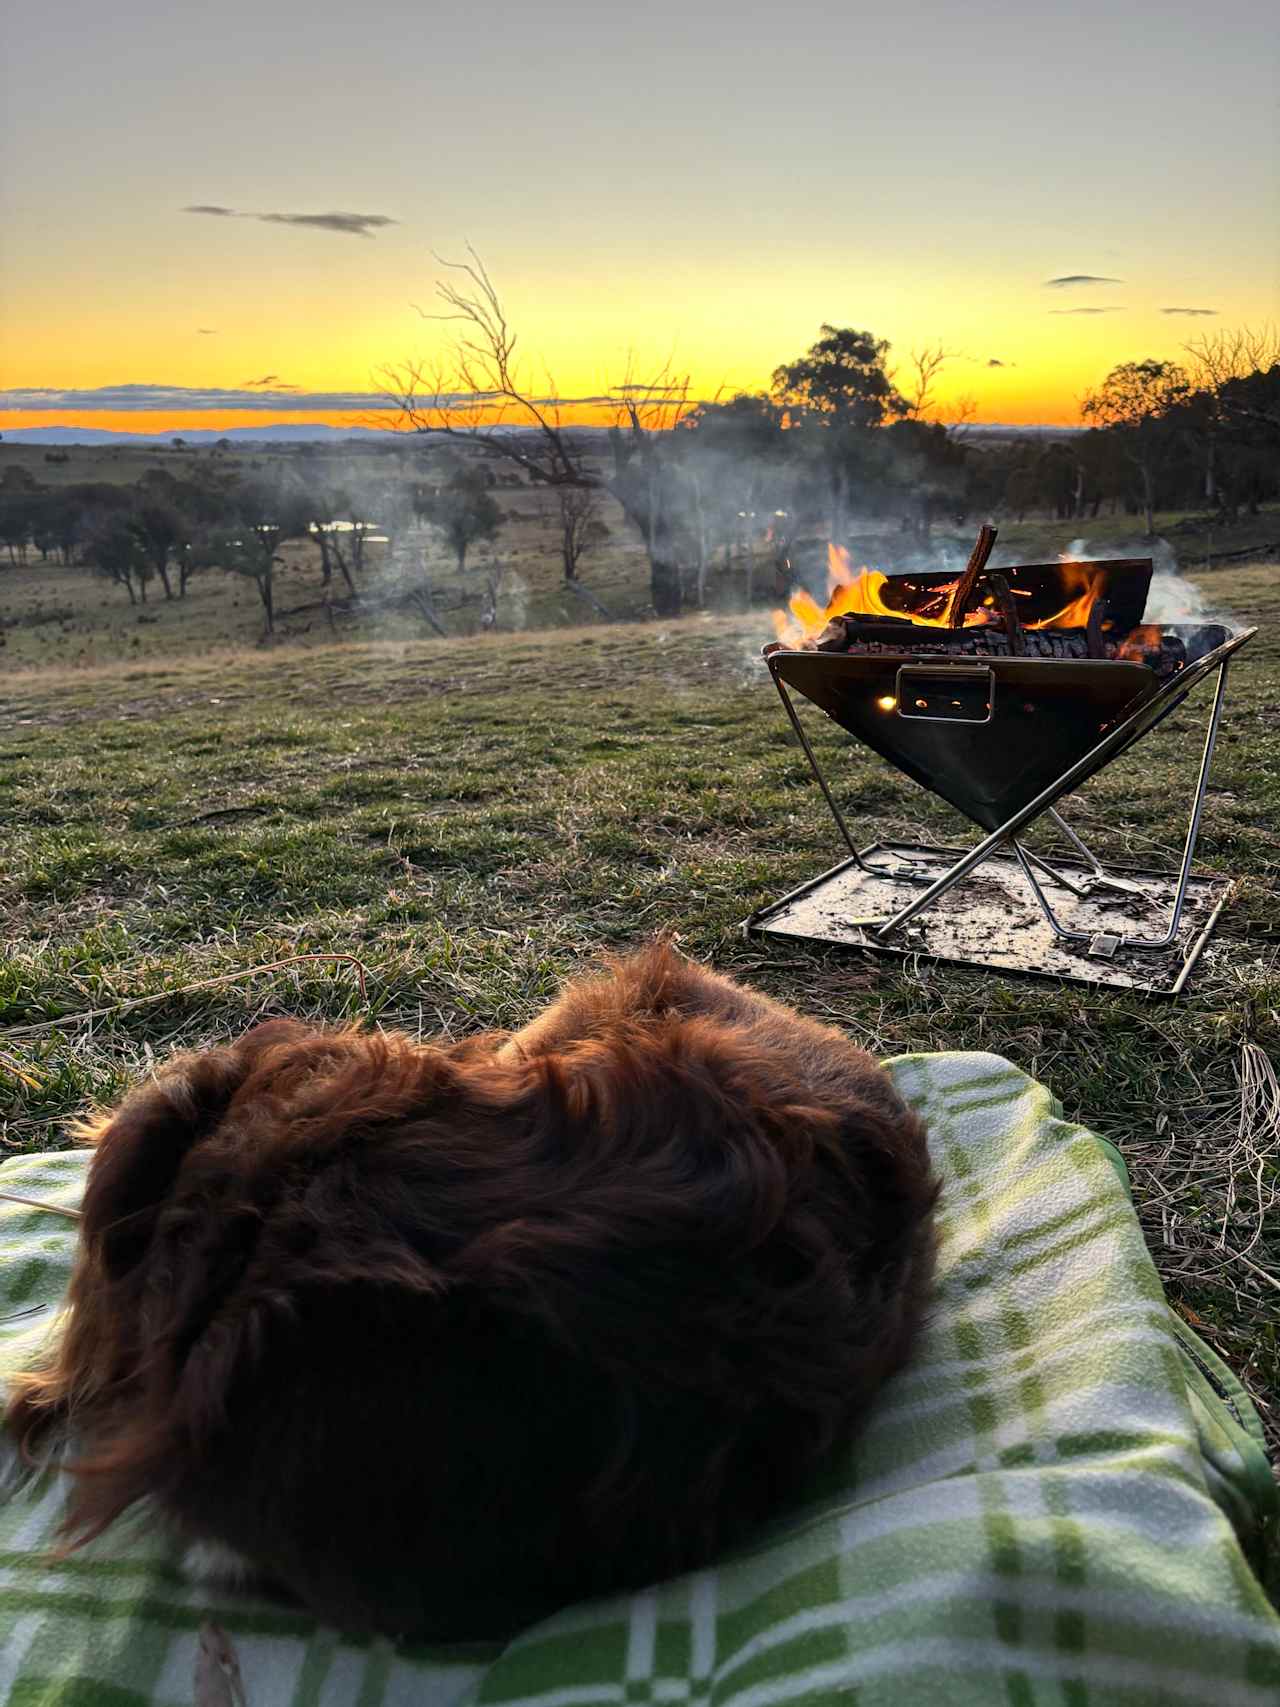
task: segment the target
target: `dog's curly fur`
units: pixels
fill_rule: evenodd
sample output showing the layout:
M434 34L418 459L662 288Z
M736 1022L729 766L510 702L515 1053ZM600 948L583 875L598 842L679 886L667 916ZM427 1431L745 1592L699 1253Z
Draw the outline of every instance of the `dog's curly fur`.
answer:
M29 1454L56 1428L76 1441L67 1544L80 1545L144 1499L189 1539L228 1547L330 1623L453 1640L501 1634L567 1603L698 1566L746 1533L849 1431L911 1346L933 1266L933 1181L922 1127L872 1060L844 1037L658 947L573 986L523 1033L437 1048L394 1034L268 1021L231 1046L178 1058L85 1133L95 1142L66 1323L45 1364L21 1379L6 1419Z

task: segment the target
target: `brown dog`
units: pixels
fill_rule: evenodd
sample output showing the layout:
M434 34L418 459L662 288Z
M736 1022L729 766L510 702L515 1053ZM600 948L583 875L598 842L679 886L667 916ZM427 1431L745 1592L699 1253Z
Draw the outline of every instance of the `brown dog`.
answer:
M562 1605L696 1567L745 1534L851 1429L886 1376L907 1357L932 1269L934 1184L922 1129L878 1066L844 1037L657 947L575 985L522 1033L441 1049L399 1035L268 1022L229 1047L181 1057L85 1133L95 1142L66 1326L48 1362L17 1387L7 1421L30 1453L56 1424L75 1438L68 1544L85 1542L144 1499L188 1540L217 1543L337 1626L458 1640L505 1633Z

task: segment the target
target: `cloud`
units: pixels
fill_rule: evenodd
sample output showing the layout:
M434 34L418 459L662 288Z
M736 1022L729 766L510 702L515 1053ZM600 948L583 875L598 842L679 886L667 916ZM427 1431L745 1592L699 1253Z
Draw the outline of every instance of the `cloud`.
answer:
M341 212L311 215L273 213L253 216L265 222L308 227L367 237L372 235L374 230L397 224L395 219L382 215Z
M301 406L334 413L386 410L391 406L384 394L376 392L303 392L293 386L247 386L242 388L190 387L141 383L130 383L94 388L18 388L0 391L0 410L47 413L90 410L125 413L163 411L209 412L235 409L263 412L285 409L295 413Z
M1062 289L1103 284L1107 285L1124 283L1121 279L1111 277L1085 274L1073 274L1059 276L1044 282L1044 288Z
M1017 366L1017 363L998 358L987 358L985 365L989 368L1012 368Z
M293 384L280 381L278 375L270 374L258 379L244 382L245 388L273 388L279 392L297 392L300 388Z
M248 219L268 223L306 227L371 238L375 231L400 222L389 216L338 211L316 214L246 212L214 204L191 204L180 210L185 212L219 217Z
M217 329L202 327L200 327L196 329L198 334L199 335L217 335Z
M294 414L304 409L336 413L399 413L399 400L381 392L343 392L309 391L279 382L276 376L263 376L275 382L252 381L240 388L194 387L141 383L128 383L85 389L48 387L0 389L0 410L50 414L68 411L118 412L123 414L162 411L193 413L238 410L265 413L282 410ZM478 408L494 399L493 392L424 397L416 401L423 410L438 405L459 409ZM533 398L534 403L546 407L621 406L618 395Z
M1098 315L1124 311L1123 307L1116 305L1109 306L1093 306L1062 310L1049 310L1052 315Z
M1168 315L1194 317L1216 317L1219 311L1210 308L1194 307L1167 307L1160 310L1161 314Z

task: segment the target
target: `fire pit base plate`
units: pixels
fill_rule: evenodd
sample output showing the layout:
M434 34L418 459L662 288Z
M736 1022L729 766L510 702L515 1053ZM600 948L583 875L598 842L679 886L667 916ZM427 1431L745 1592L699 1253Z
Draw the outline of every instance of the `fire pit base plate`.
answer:
M1046 877L1044 888L1063 927L1088 933L1089 940L1078 944L1059 939L1045 921L1013 853L995 853L939 902L884 940L875 937L874 924L888 919L920 894L920 881L941 877L961 856L960 850L893 842L862 849L861 858L878 870L868 873L851 858L751 915L743 927L749 935L774 936L867 950L906 959L940 960L1000 972L1033 975L1167 996L1181 992L1234 885L1228 877L1191 877L1180 932L1174 945L1164 952L1117 948L1117 938L1163 935L1174 904L1176 876L1121 865L1106 870L1125 885L1112 890L1100 887L1081 897ZM1053 856L1052 866L1079 887L1092 875L1081 861ZM918 880L901 874L906 867Z

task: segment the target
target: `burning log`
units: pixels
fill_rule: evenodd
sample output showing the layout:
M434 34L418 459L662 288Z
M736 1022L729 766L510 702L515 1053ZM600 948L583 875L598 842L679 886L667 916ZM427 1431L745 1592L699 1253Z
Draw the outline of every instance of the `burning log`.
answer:
M997 573L987 572L986 581L995 599L1004 621L1006 633L1012 655L1026 656L1026 636L1016 606L1012 591L1006 579Z
M963 626L965 613L972 600L978 582L997 539L997 529L984 524L980 529L978 538L965 569L956 584L947 611L947 623L950 628L957 629Z
M1089 609L1085 631L1089 657L1099 659L1107 657L1103 629L1104 622L1108 614L1108 610L1104 600L1095 601Z
M1162 679L1178 672L1190 660L1183 639L1154 625L1143 625L1118 639L1103 635L1101 627L1025 630L1018 624L1011 632L1007 624L990 623L953 629L915 624L907 620L878 616L872 619L849 612L831 619L811 647L823 652L909 656L923 655L958 658L1005 657L1118 660L1143 663ZM1195 652L1209 649L1218 630L1204 630L1205 646Z

